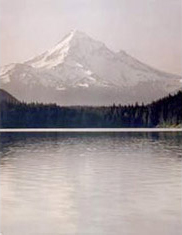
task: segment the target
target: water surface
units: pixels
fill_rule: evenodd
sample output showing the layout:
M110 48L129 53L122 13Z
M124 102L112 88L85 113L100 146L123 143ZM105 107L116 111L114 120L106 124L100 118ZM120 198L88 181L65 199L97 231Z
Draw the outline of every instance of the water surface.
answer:
M181 235L182 221L181 194L182 184L181 180L182 174L182 133L50 133L1 133L1 157L0 164L1 170L0 174L1 180L1 230L4 235L18 235L22 234L31 235L76 235L154 235Z

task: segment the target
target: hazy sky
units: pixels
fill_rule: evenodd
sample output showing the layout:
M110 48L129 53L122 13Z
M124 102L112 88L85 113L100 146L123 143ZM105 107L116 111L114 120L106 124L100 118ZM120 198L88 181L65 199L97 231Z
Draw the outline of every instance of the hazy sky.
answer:
M50 48L58 42L66 34L73 29L78 29L103 42L111 49L117 51L121 49L132 55L142 61L157 68L174 73L181 74L182 70L182 1L180 0L0 0L0 64L3 65L14 62L22 62Z

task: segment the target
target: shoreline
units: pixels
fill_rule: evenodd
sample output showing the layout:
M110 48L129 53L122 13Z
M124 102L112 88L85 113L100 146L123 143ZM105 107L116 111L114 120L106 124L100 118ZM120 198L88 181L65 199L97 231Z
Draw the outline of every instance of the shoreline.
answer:
M17 132L61 132L65 133L68 132L89 132L99 132L103 133L110 132L182 132L182 128L2 128L1 130L0 128L0 133Z

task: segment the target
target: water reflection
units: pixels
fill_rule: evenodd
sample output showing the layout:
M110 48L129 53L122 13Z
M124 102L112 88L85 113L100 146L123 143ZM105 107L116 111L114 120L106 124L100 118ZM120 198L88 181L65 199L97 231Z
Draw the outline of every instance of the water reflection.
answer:
M8 133L1 133L1 223L3 233L10 235L29 234L33 235L44 234L77 234L82 235L89 234L121 234L142 235L146 234L175 235L181 234L181 175L181 166L182 142L181 133Z

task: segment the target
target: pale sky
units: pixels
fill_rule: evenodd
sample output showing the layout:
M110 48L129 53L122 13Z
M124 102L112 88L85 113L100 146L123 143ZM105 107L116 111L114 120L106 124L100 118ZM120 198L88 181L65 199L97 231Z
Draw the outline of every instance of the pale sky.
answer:
M25 61L41 53L55 45L58 42L68 33L73 29L77 29L86 33L92 37L105 43L111 49L115 51L124 50L129 54L135 57L143 62L161 70L178 74L182 73L182 0L0 0L0 65Z

